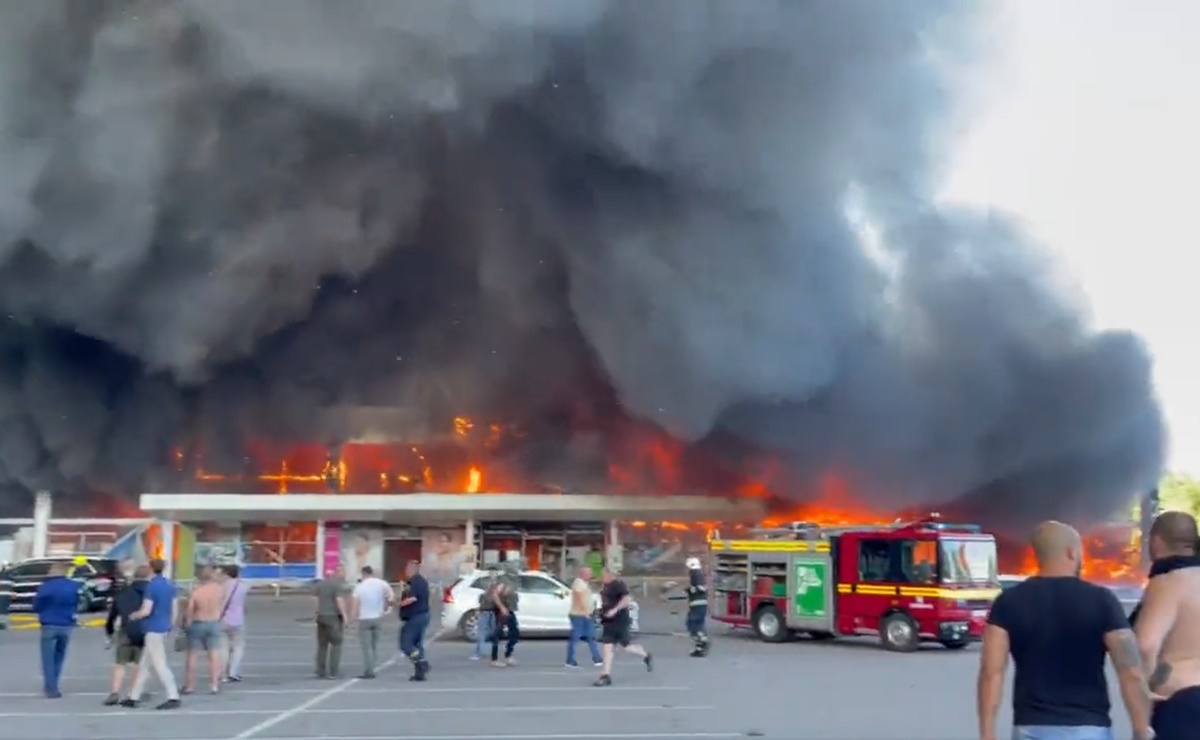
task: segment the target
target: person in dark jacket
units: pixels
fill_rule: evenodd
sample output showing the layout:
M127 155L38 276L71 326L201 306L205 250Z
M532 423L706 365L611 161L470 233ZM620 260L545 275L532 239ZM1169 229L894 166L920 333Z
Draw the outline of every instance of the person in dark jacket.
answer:
M131 684L136 681L145 641L145 633L141 620L135 620L130 617L141 608L151 574L150 567L143 565L134 570L132 581L113 598L105 627L110 649L114 649L115 660L112 672L111 691L102 704L113 707L121 702L127 670L131 678Z
M41 630L40 645L44 693L47 698L62 698L59 686L70 639L77 622L77 611L81 584L67 577L67 564L55 563L51 568L49 576L38 588L33 600L33 611L37 614Z
M425 681L430 667L426 657L424 646L424 634L429 624L430 612L430 591L428 582L420 573L420 562L411 560L406 567L406 580L404 593L399 602L399 617L402 623L399 639L401 652L411 661L414 667L414 673L409 680L416 681Z

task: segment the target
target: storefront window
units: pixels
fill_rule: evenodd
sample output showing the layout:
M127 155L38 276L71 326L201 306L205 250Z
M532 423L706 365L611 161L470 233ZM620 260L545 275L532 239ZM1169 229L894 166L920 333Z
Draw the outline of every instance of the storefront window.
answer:
M242 562L248 564L278 564L311 563L316 561L316 524L311 522L281 525L248 524L244 526L242 538Z

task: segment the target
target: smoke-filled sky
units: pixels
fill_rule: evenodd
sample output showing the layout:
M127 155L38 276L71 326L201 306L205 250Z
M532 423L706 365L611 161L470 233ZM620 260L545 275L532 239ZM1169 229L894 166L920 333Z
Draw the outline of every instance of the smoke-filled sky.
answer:
M36 487L72 494L153 486L173 444L190 436L212 457L235 457L247 438L312 439L333 406L403 405L434 427L454 413L506 419L558 434L565 457L576 449L562 409L611 390L624 413L690 442L729 440L786 461L784 494L803 498L811 479L835 469L865 495L888 505L959 499L1047 515L1105 515L1158 477L1164 432L1145 348L1135 335L1092 332L1069 282L1017 219L936 203L954 149L982 93L976 82L1003 29L973 0L817 1L465 0L461 1L177 0L173 2L42 2L0 5L0 342L0 476L15 503Z

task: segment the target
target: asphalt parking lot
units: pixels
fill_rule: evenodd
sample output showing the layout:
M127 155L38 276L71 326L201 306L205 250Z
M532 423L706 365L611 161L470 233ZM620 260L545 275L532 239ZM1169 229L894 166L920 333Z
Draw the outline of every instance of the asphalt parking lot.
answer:
M246 738L305 740L369 740L391 738L458 740L760 737L824 740L873 738L958 740L975 735L973 704L976 651L949 652L935 646L911 655L889 655L867 640L820 644L801 641L771 646L715 626L713 655L703 660L687 658L687 638L670 634L683 619L660 607L643 607L644 642L656 656L654 673L648 673L631 655L620 659L611 688L592 688L595 670L563 668L563 640L533 639L518 647L520 666L498 669L467 660L472 648L457 640L440 641L429 647L433 671L427 684L408 683L407 666L393 662L374 680L320 681L312 677L312 629L300 600L252 600L245 682L228 686L221 695L185 697L184 708L172 712L102 708L111 660L100 629L80 629L70 648L61 700L40 697L36 629L0 632L0 738L19 740L236 740ZM349 636L341 672L348 677L360 672L358 645ZM389 657L397 639L394 625L386 637ZM1123 714L1118 720L1117 735L1129 734Z

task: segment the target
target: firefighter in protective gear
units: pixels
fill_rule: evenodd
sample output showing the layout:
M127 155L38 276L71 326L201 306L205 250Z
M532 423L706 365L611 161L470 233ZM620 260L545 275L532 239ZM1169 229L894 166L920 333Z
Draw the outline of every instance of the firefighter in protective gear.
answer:
M704 576L699 558L692 557L687 559L686 564L689 575L689 581L686 590L687 608L686 628L693 641L692 657L705 657L709 650L709 640L705 629L708 610L708 594Z

